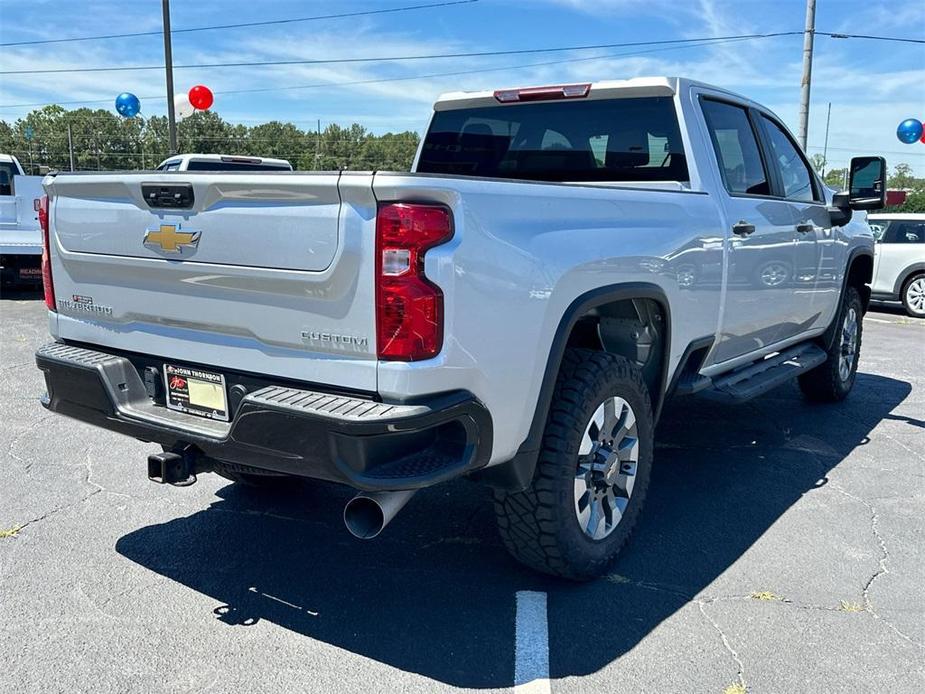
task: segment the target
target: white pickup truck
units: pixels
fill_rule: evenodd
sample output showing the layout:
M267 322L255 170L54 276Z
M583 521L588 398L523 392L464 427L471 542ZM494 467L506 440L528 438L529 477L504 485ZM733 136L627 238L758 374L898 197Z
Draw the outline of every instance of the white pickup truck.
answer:
M40 264L42 245L38 219L37 203L43 193L41 176L26 176L16 156L0 153L0 283L7 285L28 283L33 284L41 281Z
M758 104L719 88L675 77L444 95L438 102L411 172L256 173L186 172L59 174L45 179L45 293L53 341L36 354L48 388L42 403L51 410L162 446L148 460L148 477L160 482L189 485L201 471L214 471L240 483L259 484L289 476L337 481L360 491L345 509L345 523L358 537L375 537L416 490L465 474L493 487L500 534L515 557L538 570L581 580L602 573L627 539L644 502L653 457L655 425L667 397L698 392L742 402L797 376L807 398L832 402L846 397L854 382L872 268L873 237L861 211L883 206L885 162L877 156L852 160L850 191L835 194L825 188L778 117Z
M155 168L160 171L293 171L292 165L288 160L235 155L213 154L192 154L188 153L167 158Z

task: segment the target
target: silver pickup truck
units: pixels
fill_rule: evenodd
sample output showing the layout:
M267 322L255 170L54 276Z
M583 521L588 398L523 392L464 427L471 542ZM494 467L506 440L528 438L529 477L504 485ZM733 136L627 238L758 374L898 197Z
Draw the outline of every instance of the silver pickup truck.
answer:
M43 273L52 341L36 354L48 388L42 404L53 411L162 446L148 460L148 477L161 483L188 484L206 470L254 486L289 477L335 480L359 491L343 512L349 530L362 539L376 536L417 490L465 475L492 486L500 533L514 557L541 571L578 579L599 575L624 545L642 508L652 466L655 424L667 398L685 393L745 401L797 376L807 398L829 402L843 399L853 387L873 263L873 237L864 215L851 212L883 206L885 162L876 156L852 160L850 191L835 194L825 188L778 117L758 104L719 88L675 77L443 95L439 100L411 172L256 173L178 172L59 174L45 179Z

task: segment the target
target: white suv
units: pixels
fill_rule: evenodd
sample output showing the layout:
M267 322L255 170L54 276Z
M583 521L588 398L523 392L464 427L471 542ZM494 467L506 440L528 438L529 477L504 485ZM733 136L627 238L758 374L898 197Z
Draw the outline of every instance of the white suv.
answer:
M925 317L925 213L906 213L902 214L871 214L868 219L876 238L874 277L872 285L872 298L876 300L901 301L910 316Z

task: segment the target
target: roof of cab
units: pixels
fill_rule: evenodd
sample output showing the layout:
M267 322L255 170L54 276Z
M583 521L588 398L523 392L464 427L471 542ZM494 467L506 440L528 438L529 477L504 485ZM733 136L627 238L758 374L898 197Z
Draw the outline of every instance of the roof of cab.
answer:
M742 101L751 103L749 99L712 85L685 78L662 76L638 77L627 79L592 82L588 96L574 101L602 99L663 96L672 96L691 87L699 87L726 94ZM434 110L438 111L477 107L512 105L517 105L517 102L501 103L495 98L495 89L469 92L451 92L442 94L435 103ZM522 86L498 89L497 91L525 89L530 87Z
M228 159L257 160L262 163L274 165L291 166L291 164L288 160L248 155L238 155L220 154L212 153L208 154L202 153L189 153L174 155L165 159L163 163L169 161L194 160L219 160Z

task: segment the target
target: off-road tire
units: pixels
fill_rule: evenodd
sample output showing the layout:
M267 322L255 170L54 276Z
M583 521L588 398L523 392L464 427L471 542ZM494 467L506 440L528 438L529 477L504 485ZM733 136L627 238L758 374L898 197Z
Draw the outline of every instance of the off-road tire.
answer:
M799 377L799 386L806 399L812 402L837 402L843 400L849 393L854 385L860 352L863 328L863 304L858 290L852 286L847 286L833 326L834 334L826 334L828 341L827 360L817 367ZM839 364L842 353L842 341L841 336L846 316L852 307L857 317L857 328L856 345L848 379L842 378L839 372Z
M495 491L494 506L500 535L508 551L520 562L540 572L576 580L592 579L605 572L629 538L645 499L650 476L654 443L654 422L649 394L640 369L626 358L602 352L582 349L569 349L565 353L558 377L532 484L524 491L514 493ZM622 518L610 534L601 540L594 540L582 531L575 511L574 484L577 469L579 444L595 410L607 397L622 397L631 407L636 416L639 451L634 487Z

